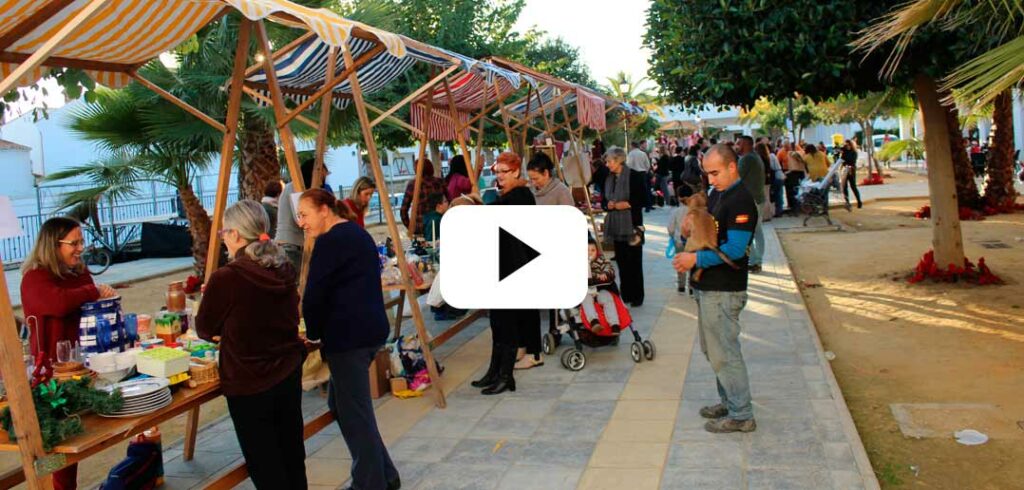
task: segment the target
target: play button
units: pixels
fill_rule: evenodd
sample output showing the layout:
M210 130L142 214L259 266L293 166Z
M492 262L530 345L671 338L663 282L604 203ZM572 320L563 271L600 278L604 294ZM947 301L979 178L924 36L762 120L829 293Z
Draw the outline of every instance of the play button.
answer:
M441 222L439 287L444 301L455 308L466 309L557 309L577 307L586 295L589 270L587 251L588 224L582 212L572 206L458 206L445 213Z
M540 253L504 229L499 226L498 230L499 234L498 246L499 268L499 282L503 280L540 256Z

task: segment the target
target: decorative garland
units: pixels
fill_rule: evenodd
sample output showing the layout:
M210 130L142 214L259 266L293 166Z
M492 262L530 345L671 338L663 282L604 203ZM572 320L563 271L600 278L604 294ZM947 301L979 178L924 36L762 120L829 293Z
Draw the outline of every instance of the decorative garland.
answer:
M996 285L1004 283L998 276L994 275L987 266L983 257L979 259L977 267L966 258L964 260L964 266L960 267L950 264L944 269L938 266L934 259L934 250L929 250L922 258L917 266L913 275L908 279L908 283L915 284L930 278L933 282L964 282L977 285Z
M99 413L112 413L123 407L123 399L120 392L109 393L91 388L92 378L84 377L80 379L62 382L52 380L38 385L32 389L33 400L39 422L44 449L48 451L65 440L85 431L79 414L88 411ZM0 415L0 423L11 441L17 440L10 409L6 407Z

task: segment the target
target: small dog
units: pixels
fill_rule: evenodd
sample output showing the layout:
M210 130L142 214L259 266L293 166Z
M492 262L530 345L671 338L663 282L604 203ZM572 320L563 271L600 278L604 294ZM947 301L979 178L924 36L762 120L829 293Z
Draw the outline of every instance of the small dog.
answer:
M718 248L718 226L713 216L709 213L707 205L707 194L703 192L698 192L685 199L688 214L684 217L682 229L689 231L683 251L692 253L702 250L710 250L716 253L726 264L735 269L740 268ZM698 283L704 269L697 269L693 274L692 279Z

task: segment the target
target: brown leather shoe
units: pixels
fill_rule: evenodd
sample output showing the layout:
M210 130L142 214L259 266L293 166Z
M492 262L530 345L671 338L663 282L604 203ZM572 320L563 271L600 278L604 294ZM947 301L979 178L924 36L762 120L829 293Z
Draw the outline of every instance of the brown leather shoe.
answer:
M728 416L728 411L727 407L723 404L720 403L718 404L704 407L700 409L699 413L701 417L709 419L719 419Z
M714 420L710 420L705 425L705 430L712 433L752 432L756 430L756 423L753 418L745 420L737 420L727 417Z

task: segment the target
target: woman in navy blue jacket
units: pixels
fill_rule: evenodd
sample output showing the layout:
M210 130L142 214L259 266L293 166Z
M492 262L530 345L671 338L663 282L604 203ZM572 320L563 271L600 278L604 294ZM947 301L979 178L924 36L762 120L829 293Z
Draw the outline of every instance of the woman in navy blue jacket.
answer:
M309 340L322 342L321 353L332 373L328 404L335 416L352 457L351 488L362 490L395 490L400 488L399 474L390 458L379 432L373 408L369 384L369 365L387 338L389 325L384 306L377 251L372 237L354 221L349 208L330 193L318 188L303 192L298 209L299 224L308 236L316 237L303 298L302 309Z

